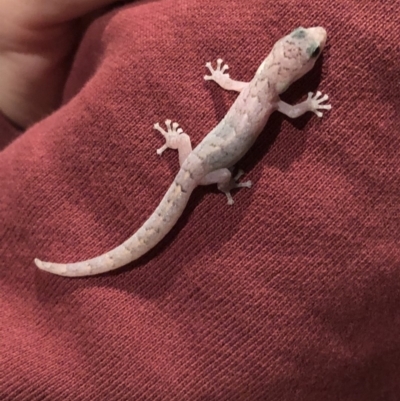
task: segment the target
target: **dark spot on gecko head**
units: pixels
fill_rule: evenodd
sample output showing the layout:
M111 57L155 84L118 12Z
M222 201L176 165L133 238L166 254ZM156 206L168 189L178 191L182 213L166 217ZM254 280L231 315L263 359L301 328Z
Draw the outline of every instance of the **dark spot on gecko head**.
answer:
M321 52L321 48L319 43L314 41L316 40L315 39L312 34L307 33L312 30L310 29L306 29L302 27L300 27L296 29L290 34L291 38L296 39L300 42L311 42L307 48L306 47L306 52L310 59L311 58L317 58Z
M299 27L293 31L291 35L292 37L297 39L301 39L305 38L306 34L306 30L302 27Z
M317 46L317 47L312 54L311 57L314 58L318 57L318 56L320 53L320 46Z
M317 58L319 56L320 52L320 46L316 44L313 45L307 48L306 52L309 54L310 58Z

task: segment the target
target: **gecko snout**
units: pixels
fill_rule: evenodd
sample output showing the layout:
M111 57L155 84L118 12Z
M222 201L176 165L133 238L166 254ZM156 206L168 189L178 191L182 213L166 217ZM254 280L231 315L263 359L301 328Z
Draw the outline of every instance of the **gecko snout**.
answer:
M322 27L313 27L308 29L310 34L319 45L321 50L321 52L324 47L327 39L327 34L326 30Z

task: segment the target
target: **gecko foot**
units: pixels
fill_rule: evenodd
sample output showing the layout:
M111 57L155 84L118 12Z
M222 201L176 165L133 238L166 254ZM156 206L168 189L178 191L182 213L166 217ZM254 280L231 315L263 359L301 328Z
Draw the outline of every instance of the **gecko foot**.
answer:
M243 170L239 170L235 177L233 179L232 186L233 184L232 188L251 188L252 184L252 182L250 181L248 181L240 183L236 182L238 181L240 177L244 175L244 171Z
M322 94L319 90L314 96L312 92L308 93L307 101L309 105L309 110L315 113L318 117L322 117L323 113L320 111L321 109L326 110L330 110L332 105L328 104L321 104L324 102L328 100L328 95L326 95L326 94L322 96Z
M166 142L161 148L157 149L157 154L160 155L168 148L173 149L178 149L180 142L179 136L184 133L182 128L178 128L179 124L175 121L173 124L171 120L166 120L165 123L167 130L166 132L163 128L162 129L159 123L154 124L154 129L158 130L162 134L166 140Z
M223 61L222 59L218 59L217 62L217 68L214 70L212 66L211 62L206 62L206 66L209 70L211 74L212 75L205 75L204 78L206 80L213 80L217 82L217 83L223 79L229 78L229 74L223 72L229 68L227 64L222 65Z
M240 177L244 174L243 170L239 170L237 174L234 178L232 178L229 184L229 188L227 191L223 191L227 197L228 201L228 205L233 205L234 201L230 192L232 189L241 188L251 188L253 182L249 181L248 181L240 183L237 182Z

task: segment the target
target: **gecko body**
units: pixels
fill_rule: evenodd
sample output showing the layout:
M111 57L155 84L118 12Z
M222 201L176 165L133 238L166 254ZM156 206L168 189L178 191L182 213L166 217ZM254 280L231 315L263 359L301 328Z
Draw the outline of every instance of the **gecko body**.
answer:
M327 35L323 27L304 28L300 27L276 42L270 53L260 66L250 83L232 80L226 72L229 67L218 58L216 70L210 63L205 64L211 75L206 75L203 79L216 81L223 89L240 92L238 96L226 115L212 131L192 150L190 138L177 123L165 120L167 131L157 123L153 127L165 137L167 143L156 151L160 156L167 148L178 149L180 169L170 187L154 212L135 234L114 249L104 254L85 261L65 264L48 262L35 259L35 264L41 269L55 274L71 277L93 275L116 269L140 257L154 247L172 228L183 212L193 190L200 185L217 184L219 190L225 193L228 199L228 204L234 204L230 191L235 188L250 187L252 182L237 183L241 173L232 178L232 168L251 147L263 129L271 113L277 110L293 118L297 117L310 110L321 117L321 109L329 110L331 106L323 103L328 99L327 95L308 93L308 99L294 107L280 100L279 95L288 88L290 84L311 70L325 45Z

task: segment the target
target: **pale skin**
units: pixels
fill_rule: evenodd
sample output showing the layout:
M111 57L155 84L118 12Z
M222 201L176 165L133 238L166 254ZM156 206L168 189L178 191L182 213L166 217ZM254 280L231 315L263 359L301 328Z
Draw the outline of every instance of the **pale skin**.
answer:
M73 56L82 33L92 18L106 6L116 2L116 0L53 0L49 1L37 0L0 0L0 111L17 126L26 128L49 114L59 107L66 78L67 78Z
M82 262L62 264L35 260L36 265L41 269L59 275L73 277L99 274L116 269L140 257L154 247L171 229L183 212L191 194L197 186L215 184L227 196L228 204L233 205L231 189L252 186L250 181L240 183L236 182L242 174L232 177L232 168L251 147L263 129L269 117L274 111L278 111L290 117L295 118L309 111L314 112L317 116L322 117L322 110L328 110L332 107L325 103L329 96L317 92L315 96L310 93L305 101L293 106L282 101L279 96L293 82L311 70L324 47L326 40L326 31L320 27L304 29L300 27L278 41L268 56L263 62L250 82L233 81L225 71L229 68L218 58L216 70L210 63L205 64L211 74L203 78L214 81L224 89L239 92L238 97L220 123L193 149L188 135L180 128L178 123L166 120L166 131L157 123L153 127L164 136L166 143L156 151L160 156L167 148L178 149L180 169L173 182L156 210L135 234L119 246L104 254Z

